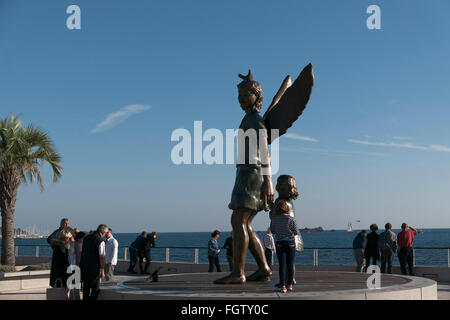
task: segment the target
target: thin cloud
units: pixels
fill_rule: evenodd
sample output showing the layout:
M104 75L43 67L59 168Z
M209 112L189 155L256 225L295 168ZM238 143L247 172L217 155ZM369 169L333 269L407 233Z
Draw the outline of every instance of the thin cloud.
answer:
M325 155L333 155L350 156L354 155L371 156L381 157L390 156L390 154L375 152L364 152L345 150L331 150L320 148L282 148L284 147L280 148L281 151L290 152L296 152L307 153Z
M433 145L429 147L431 150L443 152L450 152L450 147L439 145Z
M351 139L346 140L351 143L367 145L373 146L388 147L406 148L410 149L427 150L427 148L422 146L418 146L411 143L405 143L385 142L374 142L363 140Z
M297 140L304 141L312 142L316 142L318 141L317 139L305 136L303 136L293 133L286 133L284 136L285 138Z
M151 108L149 107L151 106L137 104L129 105L123 108L116 112L108 114L105 119L98 124L95 128L90 131L90 133L97 133L104 132L110 129L123 122L128 118L133 115L143 112Z
M351 143L366 145L372 146L387 147L403 148L419 150L430 151L446 152L450 152L450 147L439 145L424 146L418 145L411 143L407 143L385 142L376 142L363 140L353 139L348 139L347 141Z

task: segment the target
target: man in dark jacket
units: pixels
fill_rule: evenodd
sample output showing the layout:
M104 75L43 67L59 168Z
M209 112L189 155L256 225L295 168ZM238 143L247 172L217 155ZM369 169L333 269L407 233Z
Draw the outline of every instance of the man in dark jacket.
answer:
M231 233L230 237L226 238L225 244L224 244L223 248L227 250L226 253L226 255L229 266L230 271L234 270L233 269L233 252L232 235Z
M367 237L367 232L363 229L361 232L357 234L353 241L354 256L357 264L356 271L357 272L361 272L364 265L364 251L366 246L367 240L366 235Z
M130 257L130 264L128 270L129 273L134 273L132 274L138 273L134 271L134 269L136 265L138 257L143 260L143 256L142 254L145 246L147 234L146 232L142 232L129 247Z
M70 226L70 222L68 218L63 218L60 222L60 227L53 232L47 239L47 241L52 248L55 248L53 247L64 245L60 238L61 231L67 228L67 230Z
M139 265L141 273L146 274L150 274L149 270L151 259L151 248L155 248L155 241L157 237L157 233L156 232L152 232L152 233L147 235L146 240L142 254L140 256ZM141 259L141 256L146 259L145 266L143 269L143 259Z
M377 235L378 227L375 223L370 226L371 234L370 232L367 236L367 241L364 253L365 259L365 266L364 270L365 272L370 265L370 261L372 258L372 263L373 265L377 265L377 261L380 260L380 257L378 249L378 241L379 237L378 233Z
M59 241L64 244L61 246L57 245L53 248L53 252L51 264L50 279L50 287L67 287L67 280L69 276L66 269L70 266L69 249L70 241L73 235L66 229L64 229L59 233L60 237Z
M51 287L55 287L55 278L62 278L63 282L62 286L66 287L67 274L65 274L67 267L64 266L68 263L73 265L75 262L71 263L70 259L66 262L65 257L67 254L66 249L66 244L61 238L61 234L67 232L72 233L70 226L70 222L68 218L63 218L60 222L60 227L54 231L51 235L48 236L47 241L53 251L51 264L50 283ZM57 271L58 276L56 276L56 269ZM61 273L65 273L62 277ZM64 272L60 271L64 269Z
M105 237L108 227L103 224L98 226L96 231L86 236L83 241L80 265L81 273L81 279L83 286L83 300L96 300L100 291L100 279L105 277L105 243L102 238Z

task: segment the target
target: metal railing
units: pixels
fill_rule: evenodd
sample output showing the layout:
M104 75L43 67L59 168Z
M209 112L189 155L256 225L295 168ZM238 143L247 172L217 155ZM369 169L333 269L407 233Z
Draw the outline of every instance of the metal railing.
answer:
M165 247L156 247L151 250L158 249L165 249L165 256L163 261L167 263L176 262L170 259L171 249L180 249L194 251L194 255L193 262L188 262L190 263L199 264L200 250L207 250L207 247L190 247L170 246ZM312 265L315 266L319 266L319 255L320 251L353 251L353 248L321 248L317 247L315 248L305 248L305 252L308 251L312 251ZM16 256L19 256L19 248L23 247L29 249L28 252L34 252L34 255L26 255L31 256L40 257L42 252L41 247L47 248L47 252L51 252L49 245L15 245L15 252ZM440 250L438 251L445 250L447 254L447 267L450 267L450 248L444 247L414 247L414 265L416 262L416 252L422 250L434 250L432 251ZM123 253L123 260L128 261L128 247L124 246L119 246L119 248ZM30 248L34 246L34 250ZM310 265L311 263L306 263Z

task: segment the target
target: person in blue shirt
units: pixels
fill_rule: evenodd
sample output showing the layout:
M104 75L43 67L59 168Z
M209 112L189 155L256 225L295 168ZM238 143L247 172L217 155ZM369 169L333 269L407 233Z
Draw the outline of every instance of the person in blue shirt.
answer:
M142 251L145 245L147 234L144 230L136 239L130 246L129 248L130 256L130 264L128 270L129 273L134 273L132 274L138 273L134 271L135 265L136 267L138 257L138 253Z
M217 272L221 272L221 269L219 260L219 256L220 250L218 245L217 240L220 236L220 232L216 229L211 235L212 238L209 240L208 245L208 252L209 268L208 272L213 272L214 266L215 264L217 271Z
M354 255L356 263L357 263L356 272L361 272L364 266L364 253L367 242L367 233L364 229L354 238L353 243Z

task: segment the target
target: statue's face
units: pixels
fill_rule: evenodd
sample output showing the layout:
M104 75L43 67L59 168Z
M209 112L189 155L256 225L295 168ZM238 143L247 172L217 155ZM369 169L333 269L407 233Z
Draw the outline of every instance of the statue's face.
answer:
M290 178L288 180L281 183L277 184L276 188L278 192L280 197L285 198L291 198L294 193L295 193L297 189L296 182L294 179Z
M238 100L242 108L242 109L246 110L253 107L255 104L257 100L257 98L255 94L254 94L249 90L243 89L239 89L239 91Z

